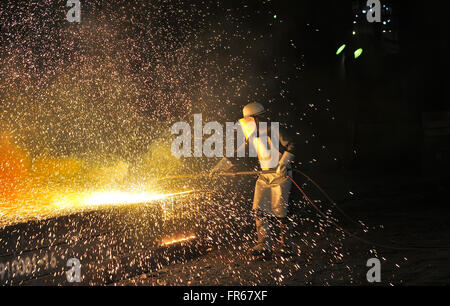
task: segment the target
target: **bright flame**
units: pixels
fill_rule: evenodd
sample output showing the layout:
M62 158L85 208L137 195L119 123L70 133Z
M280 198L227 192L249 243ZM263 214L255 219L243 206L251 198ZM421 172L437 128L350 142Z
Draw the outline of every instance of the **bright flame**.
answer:
M144 192L135 193L131 192L112 191L110 192L96 192L91 194L82 204L89 205L117 205L128 204L145 203L165 198L176 195L180 195L190 193L194 191L188 191L176 193L168 194L156 194Z
M178 239L168 240L162 240L164 241L160 244L163 246L165 246L173 244L190 240L197 238L196 235L192 234L192 235L184 237Z
M186 195L196 192L193 190L175 193L161 194L137 191L132 192L112 191L74 192L63 192L38 198L33 194L31 195L32 199L20 202L20 205L16 205L12 206L7 203L3 203L0 197L0 228L4 226L27 221L44 219L90 210L100 209L110 206L127 205L144 204L178 195Z
M53 204L54 207L59 210L79 210L85 208L90 209L94 209L101 206L115 206L122 205L143 204L173 196L193 193L195 190L166 194L160 194L145 192L106 191L100 191L81 193L77 193L61 195L54 199Z

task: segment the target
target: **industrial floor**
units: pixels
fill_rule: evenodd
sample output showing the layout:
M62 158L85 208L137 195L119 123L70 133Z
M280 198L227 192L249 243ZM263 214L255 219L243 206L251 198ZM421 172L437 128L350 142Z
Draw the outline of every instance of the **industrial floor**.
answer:
M248 250L252 244L248 241L211 248L207 254L188 261L175 264L168 267L114 283L114 285L372 285L448 285L450 281L450 220L448 216L450 212L448 189L440 183L432 182L425 184L421 180L414 183L395 186L386 182L378 186L391 186L391 188L374 188L357 191L347 194L342 193L342 186L333 191L330 185L331 193L337 197L337 202L353 220L362 220L369 228L368 232L364 233L353 226L354 232L360 237L395 249L369 245L355 238L346 236L330 227L319 234L315 233L311 224L304 222L296 227L297 236L294 240L298 255L285 259L275 253L273 259L264 261L256 260L249 255ZM381 282L368 283L366 275L370 267L366 266L367 260L372 257L379 258L381 263ZM336 253L343 255L337 258ZM317 236L312 238L311 233ZM301 209L297 214L302 214Z

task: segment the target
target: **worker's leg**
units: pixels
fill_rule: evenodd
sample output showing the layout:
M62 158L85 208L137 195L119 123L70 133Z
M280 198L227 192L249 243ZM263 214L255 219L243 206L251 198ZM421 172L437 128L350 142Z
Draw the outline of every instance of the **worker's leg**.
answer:
M292 183L289 178L283 177L274 182L271 190L272 200L272 209L274 214L277 218L277 222L280 227L281 241L282 246L280 252L285 255L290 255L292 252L292 219L288 217L289 209L289 199ZM288 175L292 176L292 171L288 171Z
M263 176L261 176L256 182L254 198L253 205L253 211L255 219L258 242L252 249L252 254L257 256L262 255L269 255L272 250L272 243L270 226L268 218L267 213L271 211L271 190Z
M260 210L255 210L256 229L258 242L252 249L252 254L256 256L263 255L269 255L272 251L272 241L270 224L267 216Z

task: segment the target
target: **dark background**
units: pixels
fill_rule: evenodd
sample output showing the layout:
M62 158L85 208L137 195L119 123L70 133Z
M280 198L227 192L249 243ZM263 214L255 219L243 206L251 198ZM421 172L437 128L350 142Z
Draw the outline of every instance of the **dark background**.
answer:
M368 23L362 11L365 7L365 1L342 1L329 3L313 1L296 3L295 8L288 2L278 3L280 14L286 14L288 21L284 24L280 40L294 39L305 58L305 72L300 81L292 86L299 103L310 100L331 99L336 120L331 122L321 114L314 114L313 125L322 142L329 146L340 157L339 166L351 169L368 169L379 173L400 172L431 175L448 172L449 159L449 95L448 20L444 15L445 9L437 9L430 5L416 2L382 1L382 23ZM342 54L337 56L333 53L344 42L347 46ZM353 59L353 51L363 47L363 54L357 59ZM311 150L320 156L319 143L313 141ZM333 167L337 164L323 162L318 165L322 170L329 165ZM313 90L318 88L323 90L317 95ZM305 166L314 167L306 162Z

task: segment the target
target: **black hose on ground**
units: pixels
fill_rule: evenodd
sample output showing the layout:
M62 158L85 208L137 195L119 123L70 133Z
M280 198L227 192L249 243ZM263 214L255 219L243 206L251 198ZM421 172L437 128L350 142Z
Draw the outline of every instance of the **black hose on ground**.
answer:
M309 204L321 215L331 224L335 226L338 229L352 237L365 243L369 245L376 246L389 249L402 250L425 250L446 249L450 249L450 246L399 246L387 245L371 241L360 237L354 234L347 231L339 225L332 220L315 205L312 201L307 195L293 179L290 175L288 177L302 194ZM341 209L337 205L321 187L316 183L308 176L299 170L294 170L304 176L315 185L329 201L348 219L355 223L357 223L350 217Z

